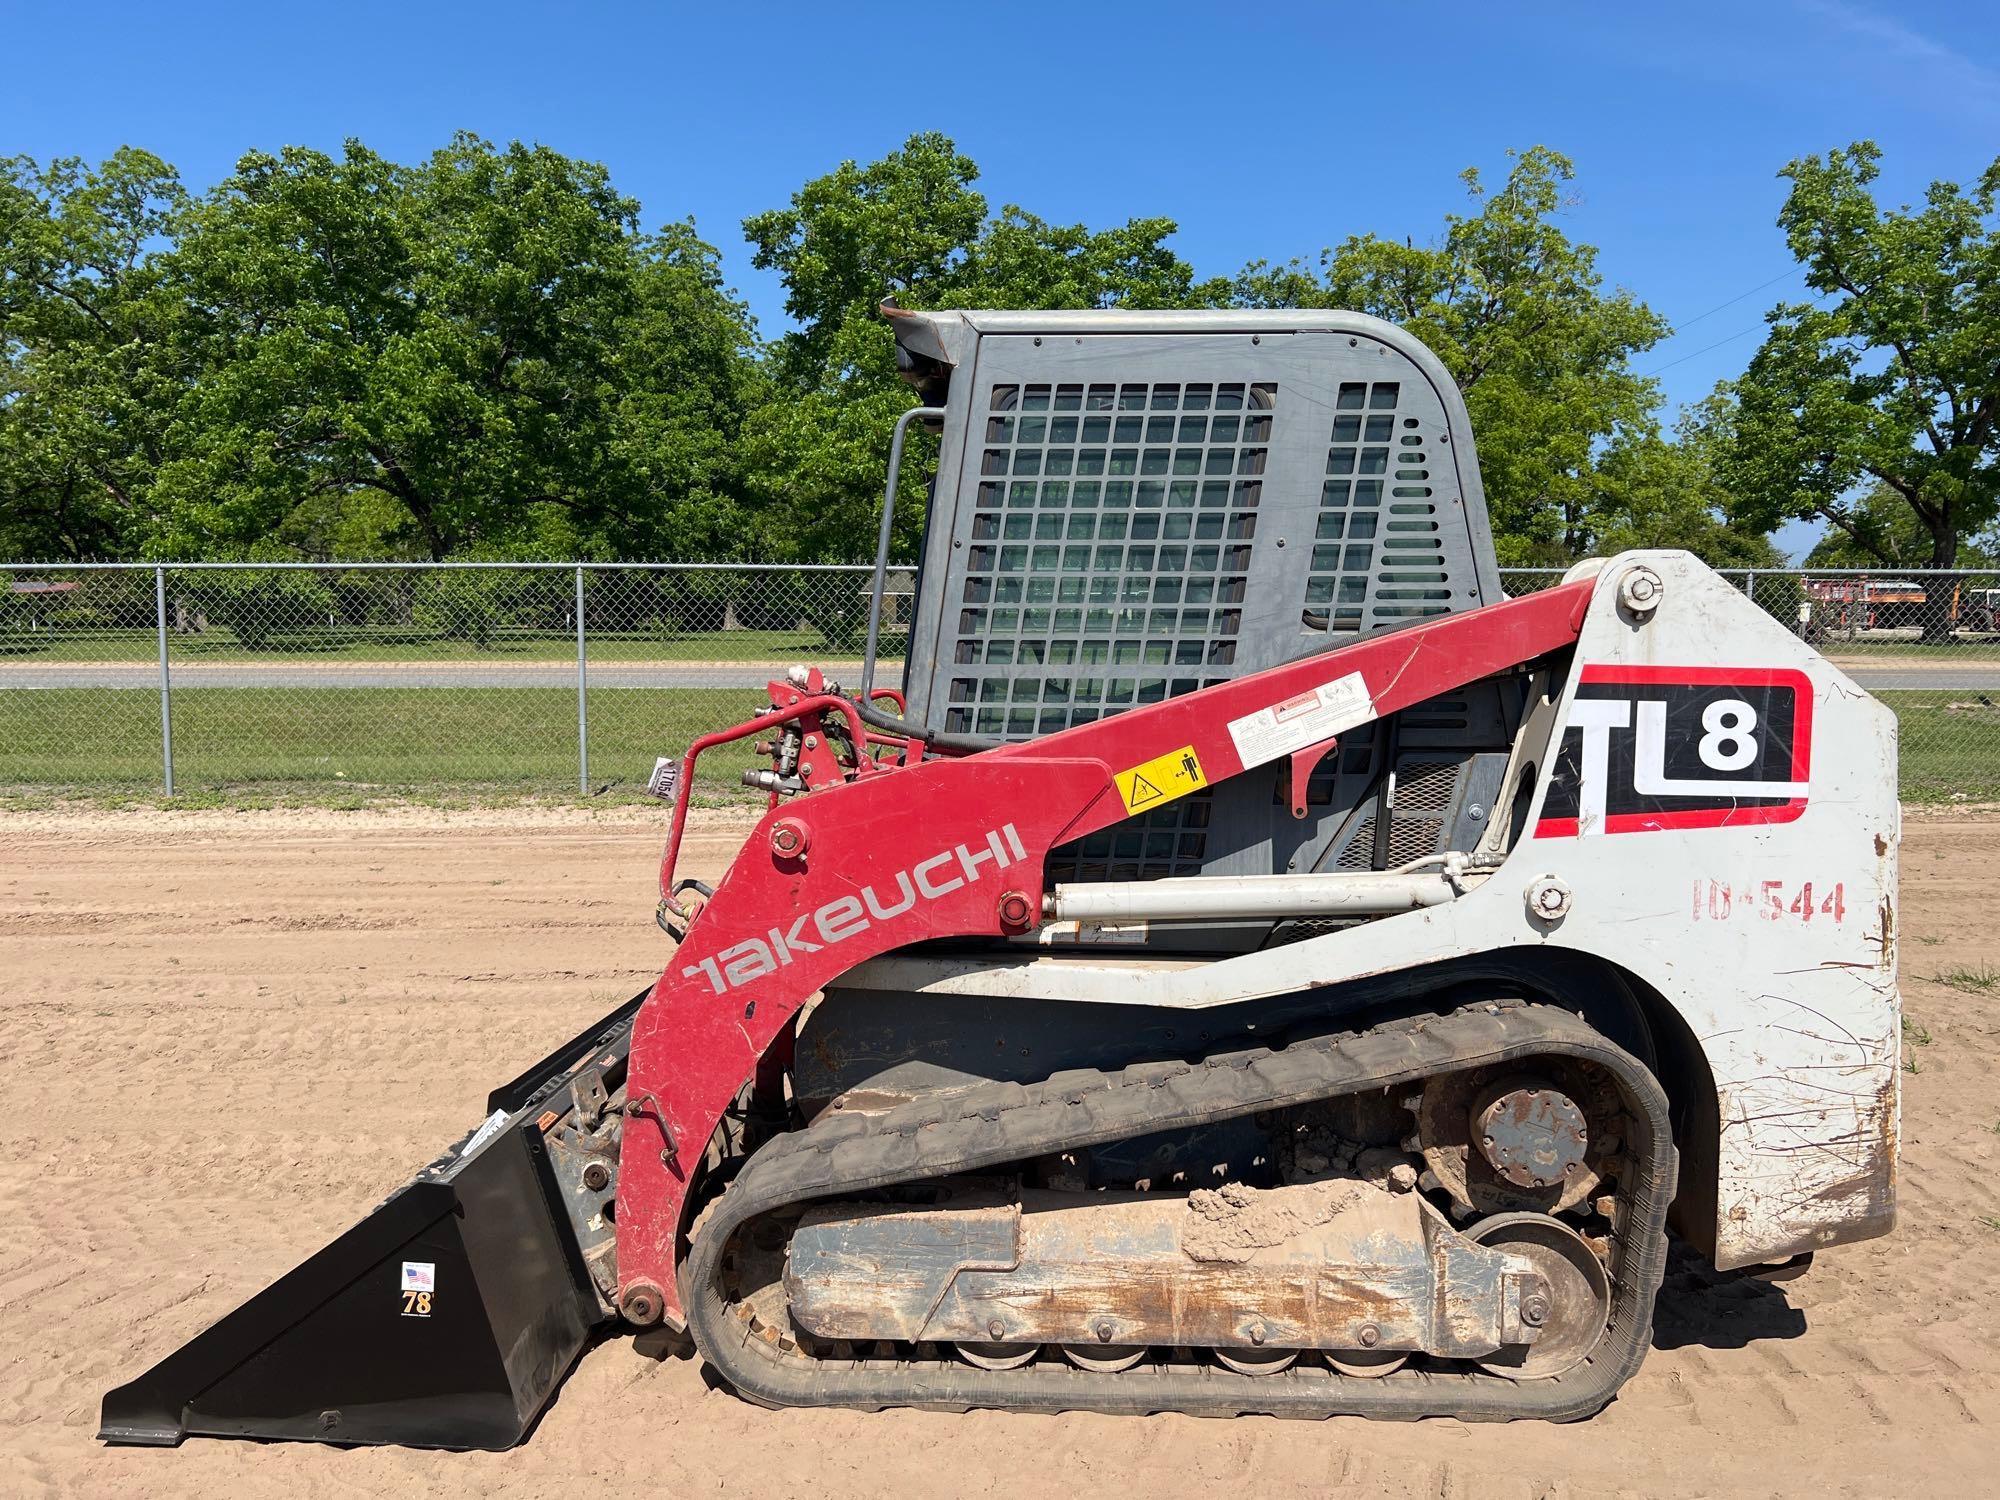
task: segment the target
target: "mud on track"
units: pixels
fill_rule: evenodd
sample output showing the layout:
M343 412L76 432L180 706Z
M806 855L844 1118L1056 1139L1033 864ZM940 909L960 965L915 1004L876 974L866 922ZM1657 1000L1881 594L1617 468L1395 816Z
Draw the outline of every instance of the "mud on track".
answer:
M706 1386L697 1363L648 1359L620 1338L588 1353L525 1449L495 1456L191 1441L177 1451L105 1450L92 1439L101 1392L159 1358L351 1223L480 1116L485 1092L653 978L668 947L651 922L662 819L531 812L13 815L0 818L0 1067L12 1107L0 1167L0 1494L312 1496L361 1492L539 1496L599 1492L812 1496L1109 1494L1273 1496L1343 1493L1512 1500L1547 1496L2000 1494L2000 1093L2000 983L2000 940L1988 912L2000 817L1911 818L1904 849L1903 983L1917 1073L1905 1075L1902 1225L1892 1238L1824 1255L1810 1276L1781 1288L1707 1274L1682 1257L1668 1276L1649 1363L1608 1411L1580 1426L1424 1424L760 1411ZM728 860L741 824L697 824L693 864L711 876Z

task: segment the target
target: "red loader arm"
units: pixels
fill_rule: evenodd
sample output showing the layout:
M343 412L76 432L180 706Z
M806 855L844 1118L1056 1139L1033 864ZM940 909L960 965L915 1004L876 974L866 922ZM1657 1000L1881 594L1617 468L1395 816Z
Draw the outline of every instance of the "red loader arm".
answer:
M1137 807L1211 785L1289 755L1323 754L1334 735L1575 643L1594 585L1587 579L1524 598L1440 618L1039 739L961 758L877 767L770 809L690 926L678 951L638 1013L633 1031L618 1189L619 1305L632 1322L682 1321L676 1274L690 1193L711 1133L768 1051L788 1042L797 1012L822 986L865 960L928 938L1006 936L1036 925L1050 849L1132 816ZM710 738L734 740L772 723L768 718Z

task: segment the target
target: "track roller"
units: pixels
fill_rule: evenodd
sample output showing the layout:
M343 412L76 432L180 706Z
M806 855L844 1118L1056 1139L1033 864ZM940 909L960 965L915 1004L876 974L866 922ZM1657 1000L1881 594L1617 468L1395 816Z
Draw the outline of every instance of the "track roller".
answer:
M1542 1310L1541 1335L1533 1344L1510 1346L1477 1362L1481 1368L1522 1379L1549 1379L1567 1372L1585 1359L1603 1337L1609 1320L1611 1289L1606 1270L1581 1236L1560 1221L1538 1213L1512 1213L1493 1216L1473 1226L1466 1236L1471 1240L1529 1258L1549 1285L1548 1306Z

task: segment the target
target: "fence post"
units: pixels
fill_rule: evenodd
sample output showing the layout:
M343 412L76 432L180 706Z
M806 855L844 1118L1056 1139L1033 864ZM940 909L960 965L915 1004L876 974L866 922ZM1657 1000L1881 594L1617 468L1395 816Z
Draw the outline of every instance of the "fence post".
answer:
M164 567L155 566L157 644L159 673L161 727L165 797L171 799L174 795L174 765L173 761L166 600L164 585Z
M587 678L584 603L584 568L579 564L575 570L575 630L576 638L579 795L585 797L589 795L587 708Z
M1745 569L1745 595L1754 603L1755 601L1755 584L1757 576L1757 569Z

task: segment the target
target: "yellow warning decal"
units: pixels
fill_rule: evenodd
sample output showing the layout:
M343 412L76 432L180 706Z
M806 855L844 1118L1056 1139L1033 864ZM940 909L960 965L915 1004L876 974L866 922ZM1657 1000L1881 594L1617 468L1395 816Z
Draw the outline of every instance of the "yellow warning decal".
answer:
M1121 772L1114 779L1128 813L1139 813L1187 795L1209 784L1192 744L1178 749Z

